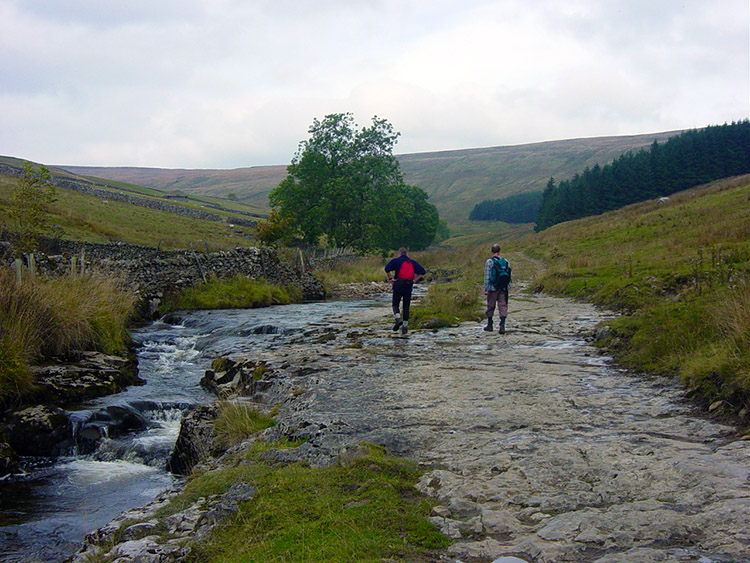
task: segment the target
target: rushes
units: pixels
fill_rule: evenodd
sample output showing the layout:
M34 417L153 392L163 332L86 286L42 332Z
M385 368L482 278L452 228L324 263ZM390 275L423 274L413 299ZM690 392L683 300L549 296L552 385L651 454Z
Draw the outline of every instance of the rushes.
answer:
M480 310L479 291L480 287L475 283L465 280L457 282L432 285L428 291L426 298L415 306L412 312L412 322L415 327L428 328L432 329L450 326L457 326L460 322L468 320L477 320L482 318Z

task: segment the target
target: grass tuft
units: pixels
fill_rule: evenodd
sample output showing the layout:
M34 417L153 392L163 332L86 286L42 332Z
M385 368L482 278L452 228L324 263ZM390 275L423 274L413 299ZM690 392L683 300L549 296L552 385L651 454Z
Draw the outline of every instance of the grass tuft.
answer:
M236 444L258 432L274 425L275 421L271 418L262 414L255 408L237 401L222 401L219 406L219 414L214 427L214 432L219 443L225 447Z
M89 275L48 280L26 277L20 284L10 270L0 268L0 400L21 395L31 389L30 366L52 356L63 356L75 350L95 350L110 354L124 354L130 339L126 328L135 308L135 297L113 280L98 275Z
M480 287L472 281L463 280L457 282L437 284L430 286L426 297L413 308L410 321L414 327L432 329L453 326L458 326L461 322L469 320L478 320L482 318L480 296Z

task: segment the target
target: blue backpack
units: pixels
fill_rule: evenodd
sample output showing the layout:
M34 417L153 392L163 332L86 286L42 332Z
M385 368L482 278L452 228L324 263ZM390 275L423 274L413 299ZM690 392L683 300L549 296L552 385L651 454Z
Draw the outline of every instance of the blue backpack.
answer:
M493 256L492 259L493 263L490 275L489 282L496 290L507 290L511 279L511 268L507 260L503 258Z

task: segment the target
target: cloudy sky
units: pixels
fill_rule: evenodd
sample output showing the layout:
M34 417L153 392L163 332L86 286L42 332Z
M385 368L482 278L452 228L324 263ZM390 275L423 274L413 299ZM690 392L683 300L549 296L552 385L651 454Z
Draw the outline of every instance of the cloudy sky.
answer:
M645 133L704 126L748 118L750 111L750 8L745 0L228 0L0 0L0 154L50 164L195 168L223 168L288 163L313 120L331 113L351 112L362 126L375 115L388 120L401 135L396 153L519 144L556 139Z

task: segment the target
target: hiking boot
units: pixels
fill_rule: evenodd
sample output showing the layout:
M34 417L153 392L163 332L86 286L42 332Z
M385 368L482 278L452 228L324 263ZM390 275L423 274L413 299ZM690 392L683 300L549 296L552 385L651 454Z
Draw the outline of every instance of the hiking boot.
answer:
M408 331L408 330L406 326L401 326L401 333L402 335L406 335Z
M393 326L392 330L395 332L397 332L400 327L401 329L403 322L402 320L397 320Z
M488 319L488 324L484 327L484 331L491 332L493 329L493 323L492 319Z
M501 324L498 330L499 334L505 334L505 325L503 324Z

